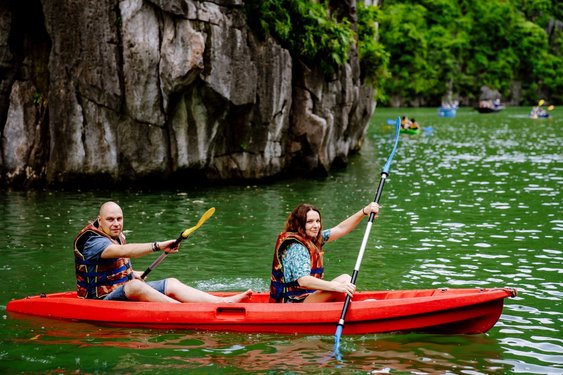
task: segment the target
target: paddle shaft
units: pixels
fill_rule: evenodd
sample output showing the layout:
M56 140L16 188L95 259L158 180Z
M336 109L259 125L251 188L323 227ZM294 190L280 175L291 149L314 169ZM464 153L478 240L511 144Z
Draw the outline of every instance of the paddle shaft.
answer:
M395 139L393 148L385 164L381 173L381 178L375 195L374 202L379 203L379 202L386 180L388 176L392 161L398 145L400 130L400 118L398 117L395 124ZM366 229L356 263L351 279L351 283L355 284L358 276L360 267L371 229L375 215L372 211L369 218ZM335 338L334 353L337 359L340 359L340 337L342 333L346 315L351 301L351 297L347 295L345 301L336 329Z
M369 237L373 221L375 217L375 213L371 211L364 235L360 249L351 279L351 283L355 285L357 278L362 260ZM385 171L381 173L381 178L378 185L374 200L378 204L388 175ZM347 294L345 301L338 324L338 326L343 327L351 299L352 298Z
M141 280L144 280L152 270L158 266L166 257L168 254L167 252L163 252L143 273L141 276ZM173 244L172 248L179 246L179 245L184 238L181 233L180 235Z

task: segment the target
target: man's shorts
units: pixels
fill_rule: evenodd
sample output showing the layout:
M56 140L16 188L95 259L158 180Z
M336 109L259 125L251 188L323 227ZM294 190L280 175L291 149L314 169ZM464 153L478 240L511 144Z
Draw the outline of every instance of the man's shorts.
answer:
M114 300L129 301L124 291L124 284L119 287L103 298L105 300ZM166 284L166 279L161 280L146 282L146 284L163 294L165 294Z

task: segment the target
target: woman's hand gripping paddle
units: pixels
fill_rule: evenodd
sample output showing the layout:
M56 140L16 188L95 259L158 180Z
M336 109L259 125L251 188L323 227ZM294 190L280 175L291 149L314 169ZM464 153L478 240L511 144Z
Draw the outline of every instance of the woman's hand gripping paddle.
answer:
M208 219L214 214L215 208L212 207L203 214L196 225L183 231L173 244L173 248L177 247L182 241L186 239L194 232ZM148 274L161 263L168 254L168 253L164 252L147 268L141 276L141 279L145 279Z
M400 117L398 117L395 123L395 140L393 148L381 173L381 178L375 195L374 202L379 203L385 182L389 174L389 170L398 145L401 124ZM337 325L335 336L334 354L336 358L340 360L341 357L340 352L340 339L344 325L346 315L352 298L347 294L341 315ZM358 274L371 229L375 215L372 211L370 215L366 230L363 239L352 276L351 283L355 285Z

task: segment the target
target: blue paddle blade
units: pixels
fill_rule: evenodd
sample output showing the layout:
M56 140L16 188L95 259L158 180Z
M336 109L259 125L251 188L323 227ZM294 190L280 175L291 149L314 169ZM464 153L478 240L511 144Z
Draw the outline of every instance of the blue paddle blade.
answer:
M395 125L396 122L394 121L396 120L388 119L387 120L387 124L390 125Z
M343 328L343 326L342 325L338 325L336 330L335 337L335 341L334 348L333 353L334 351L334 356L337 360L341 360L340 345L340 340Z
M395 140L393 148L383 169L383 173L387 174L388 176L391 165L394 156L397 149L399 138L400 128L401 122L400 117L397 117L397 118L394 124L395 124Z

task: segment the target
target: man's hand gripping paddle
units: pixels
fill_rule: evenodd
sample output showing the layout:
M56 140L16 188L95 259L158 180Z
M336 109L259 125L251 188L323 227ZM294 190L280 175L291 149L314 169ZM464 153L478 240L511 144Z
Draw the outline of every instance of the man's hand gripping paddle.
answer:
M177 247L182 241L186 239L194 232L208 219L213 215L215 211L215 207L212 207L203 214L196 225L183 231L173 244L173 248ZM168 254L168 253L164 252L147 268L141 276L141 279L145 279L148 274L161 263Z
M387 176L388 177L391 164L398 145L401 121L399 116L395 123L395 139L394 146L381 173L381 178L375 195L374 202L379 203L380 199ZM346 315L352 298L347 294L341 315L337 325L335 336L334 355L339 361L341 357L340 352L340 339L344 325ZM369 219L360 249L352 276L351 283L355 284L356 282L363 256L368 240L375 214L372 212L369 217Z

